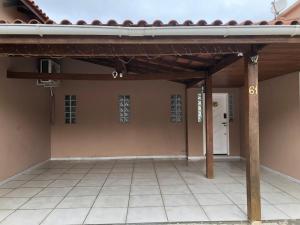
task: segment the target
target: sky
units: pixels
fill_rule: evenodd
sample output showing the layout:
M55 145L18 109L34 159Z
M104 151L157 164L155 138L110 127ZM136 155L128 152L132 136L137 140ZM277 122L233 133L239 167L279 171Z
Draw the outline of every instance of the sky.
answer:
M111 19L121 22L127 19L131 20L135 22L139 20L145 20L150 23L158 19L167 22L174 19L180 22L190 19L195 22L203 19L209 22L219 19L226 22L233 19L241 22L249 19L254 21L265 20L269 20L275 18L271 12L271 4L272 0L35 0L38 5L47 13L50 18L59 23L62 19L68 19L73 22L83 19L89 22L97 18L104 23ZM293 4L296 0L288 0L289 5Z

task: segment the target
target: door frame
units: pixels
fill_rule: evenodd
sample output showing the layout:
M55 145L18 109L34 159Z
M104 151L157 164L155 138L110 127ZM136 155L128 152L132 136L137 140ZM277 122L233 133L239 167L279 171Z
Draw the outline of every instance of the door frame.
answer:
M230 129L229 112L229 93L225 93L219 92L221 93L212 93L213 97L215 95L224 95L226 97L227 107L227 127L227 156L230 156ZM206 123L205 106L205 93L203 93L203 127L203 154L205 157L206 153Z

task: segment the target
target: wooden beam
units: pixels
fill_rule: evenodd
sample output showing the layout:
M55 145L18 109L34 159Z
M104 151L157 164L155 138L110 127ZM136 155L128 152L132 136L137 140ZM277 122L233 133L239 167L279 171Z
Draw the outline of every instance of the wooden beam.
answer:
M229 37L201 36L184 36L176 37L172 36L156 37L129 37L85 36L43 36L43 37L31 35L18 36L0 35L0 44L68 44L77 44L81 45L90 44L108 44L106 45L115 44L119 45L122 44L143 44L147 45L152 44L158 45L165 44L188 44L203 45L210 44L214 45L219 44L230 44L234 45L239 44L263 44L296 43L300 43L300 36L289 37L291 36L253 36L233 37Z
M258 84L258 56L255 51L245 57L245 96L245 101L246 105L245 110L246 115L245 116L246 121L245 128L247 153L246 157L247 163L246 171L247 175L247 196L248 218L251 223L253 223L261 221L261 209L260 186L260 170L259 147L259 107Z
M248 45L198 45L194 44L184 45L169 44L161 45L142 45L137 42L134 44L128 45L118 45L96 44L89 45L75 44L42 44L38 43L32 44L0 44L0 55L43 57L90 57L88 58L97 57L124 57L141 56L145 57L154 56L182 55L215 54L231 54L250 51Z
M206 72L188 73L174 73L140 74L127 74L122 77L113 78L112 74L80 74L72 73L50 74L46 74L31 72L17 72L7 71L7 78L22 79L31 79L54 80L109 80L184 80L188 79L201 78L203 79L207 76Z
M194 61L191 60L186 58L187 57L194 57L192 56L188 56L182 55L178 56L174 55L168 55L170 56L155 57L151 58L151 61L154 61L161 64L167 64L176 68L180 69L184 69L187 71L195 71L199 70L199 68L191 65ZM188 63L182 62L182 59L190 61ZM203 65L203 67L201 68L203 68L207 65ZM197 63L203 63L198 61ZM216 62L212 59L211 61L212 61Z
M216 74L216 73L230 65L236 62L242 58L242 57L237 55L237 54L233 55L230 55L226 56L216 64L209 69L209 74L212 75Z
M212 88L212 77L210 76L206 78L205 87L205 91L206 89L205 96L205 109L206 129L206 175L208 179L213 179L214 175L213 148L213 109Z

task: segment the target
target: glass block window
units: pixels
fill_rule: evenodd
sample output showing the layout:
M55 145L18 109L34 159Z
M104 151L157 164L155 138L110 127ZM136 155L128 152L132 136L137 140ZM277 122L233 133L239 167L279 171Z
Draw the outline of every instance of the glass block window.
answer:
M119 98L119 114L120 118L119 118L121 123L129 123L130 119L130 96L128 95L120 95Z
M75 124L76 122L76 116L77 102L76 95L67 95L66 94L64 103L65 105L65 123L68 124Z
M204 103L203 99L203 95L202 93L198 93L197 95L197 99L198 113L198 123L202 123L203 121L204 115L203 117L204 112L203 107Z
M229 121L233 121L234 117L234 104L233 95L230 94L228 100L229 115Z
M171 122L175 123L179 123L183 121L182 103L182 99L181 95L172 95L171 98Z

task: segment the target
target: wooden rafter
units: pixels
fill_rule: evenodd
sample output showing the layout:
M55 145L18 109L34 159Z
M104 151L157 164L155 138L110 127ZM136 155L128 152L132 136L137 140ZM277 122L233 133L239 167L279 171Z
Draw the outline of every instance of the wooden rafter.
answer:
M190 62L195 62L200 63L207 64L211 65L215 63L215 59L210 58L206 58L200 57L196 55L183 55L185 56L180 56L180 58L186 59L192 61Z
M135 57L132 61L132 63L138 63L146 66L155 68L162 71L175 72L193 72L193 70L191 69L187 69L176 66L171 65L166 63L159 63L151 59L148 59L148 60L143 57Z
M242 54L241 56L237 55L229 55L227 56L226 56L221 60L210 68L209 70L209 74L212 75L218 72L228 66L234 63L240 59L242 58Z
M164 68L169 70L170 71L179 71L194 72L194 70L189 67L186 67L176 63L176 61L171 63L163 59L163 57L150 58L142 57L136 57L135 60L149 65L150 66L156 66Z
M178 80L176 81L191 79L203 79L207 76L207 72L187 73L156 73L143 74L145 73L139 74L125 74L122 78L120 77L115 78L110 74L78 74L74 73L50 74L46 74L30 72L17 72L7 71L7 78L18 79L31 79L54 80L101 80L105 81L114 80Z

